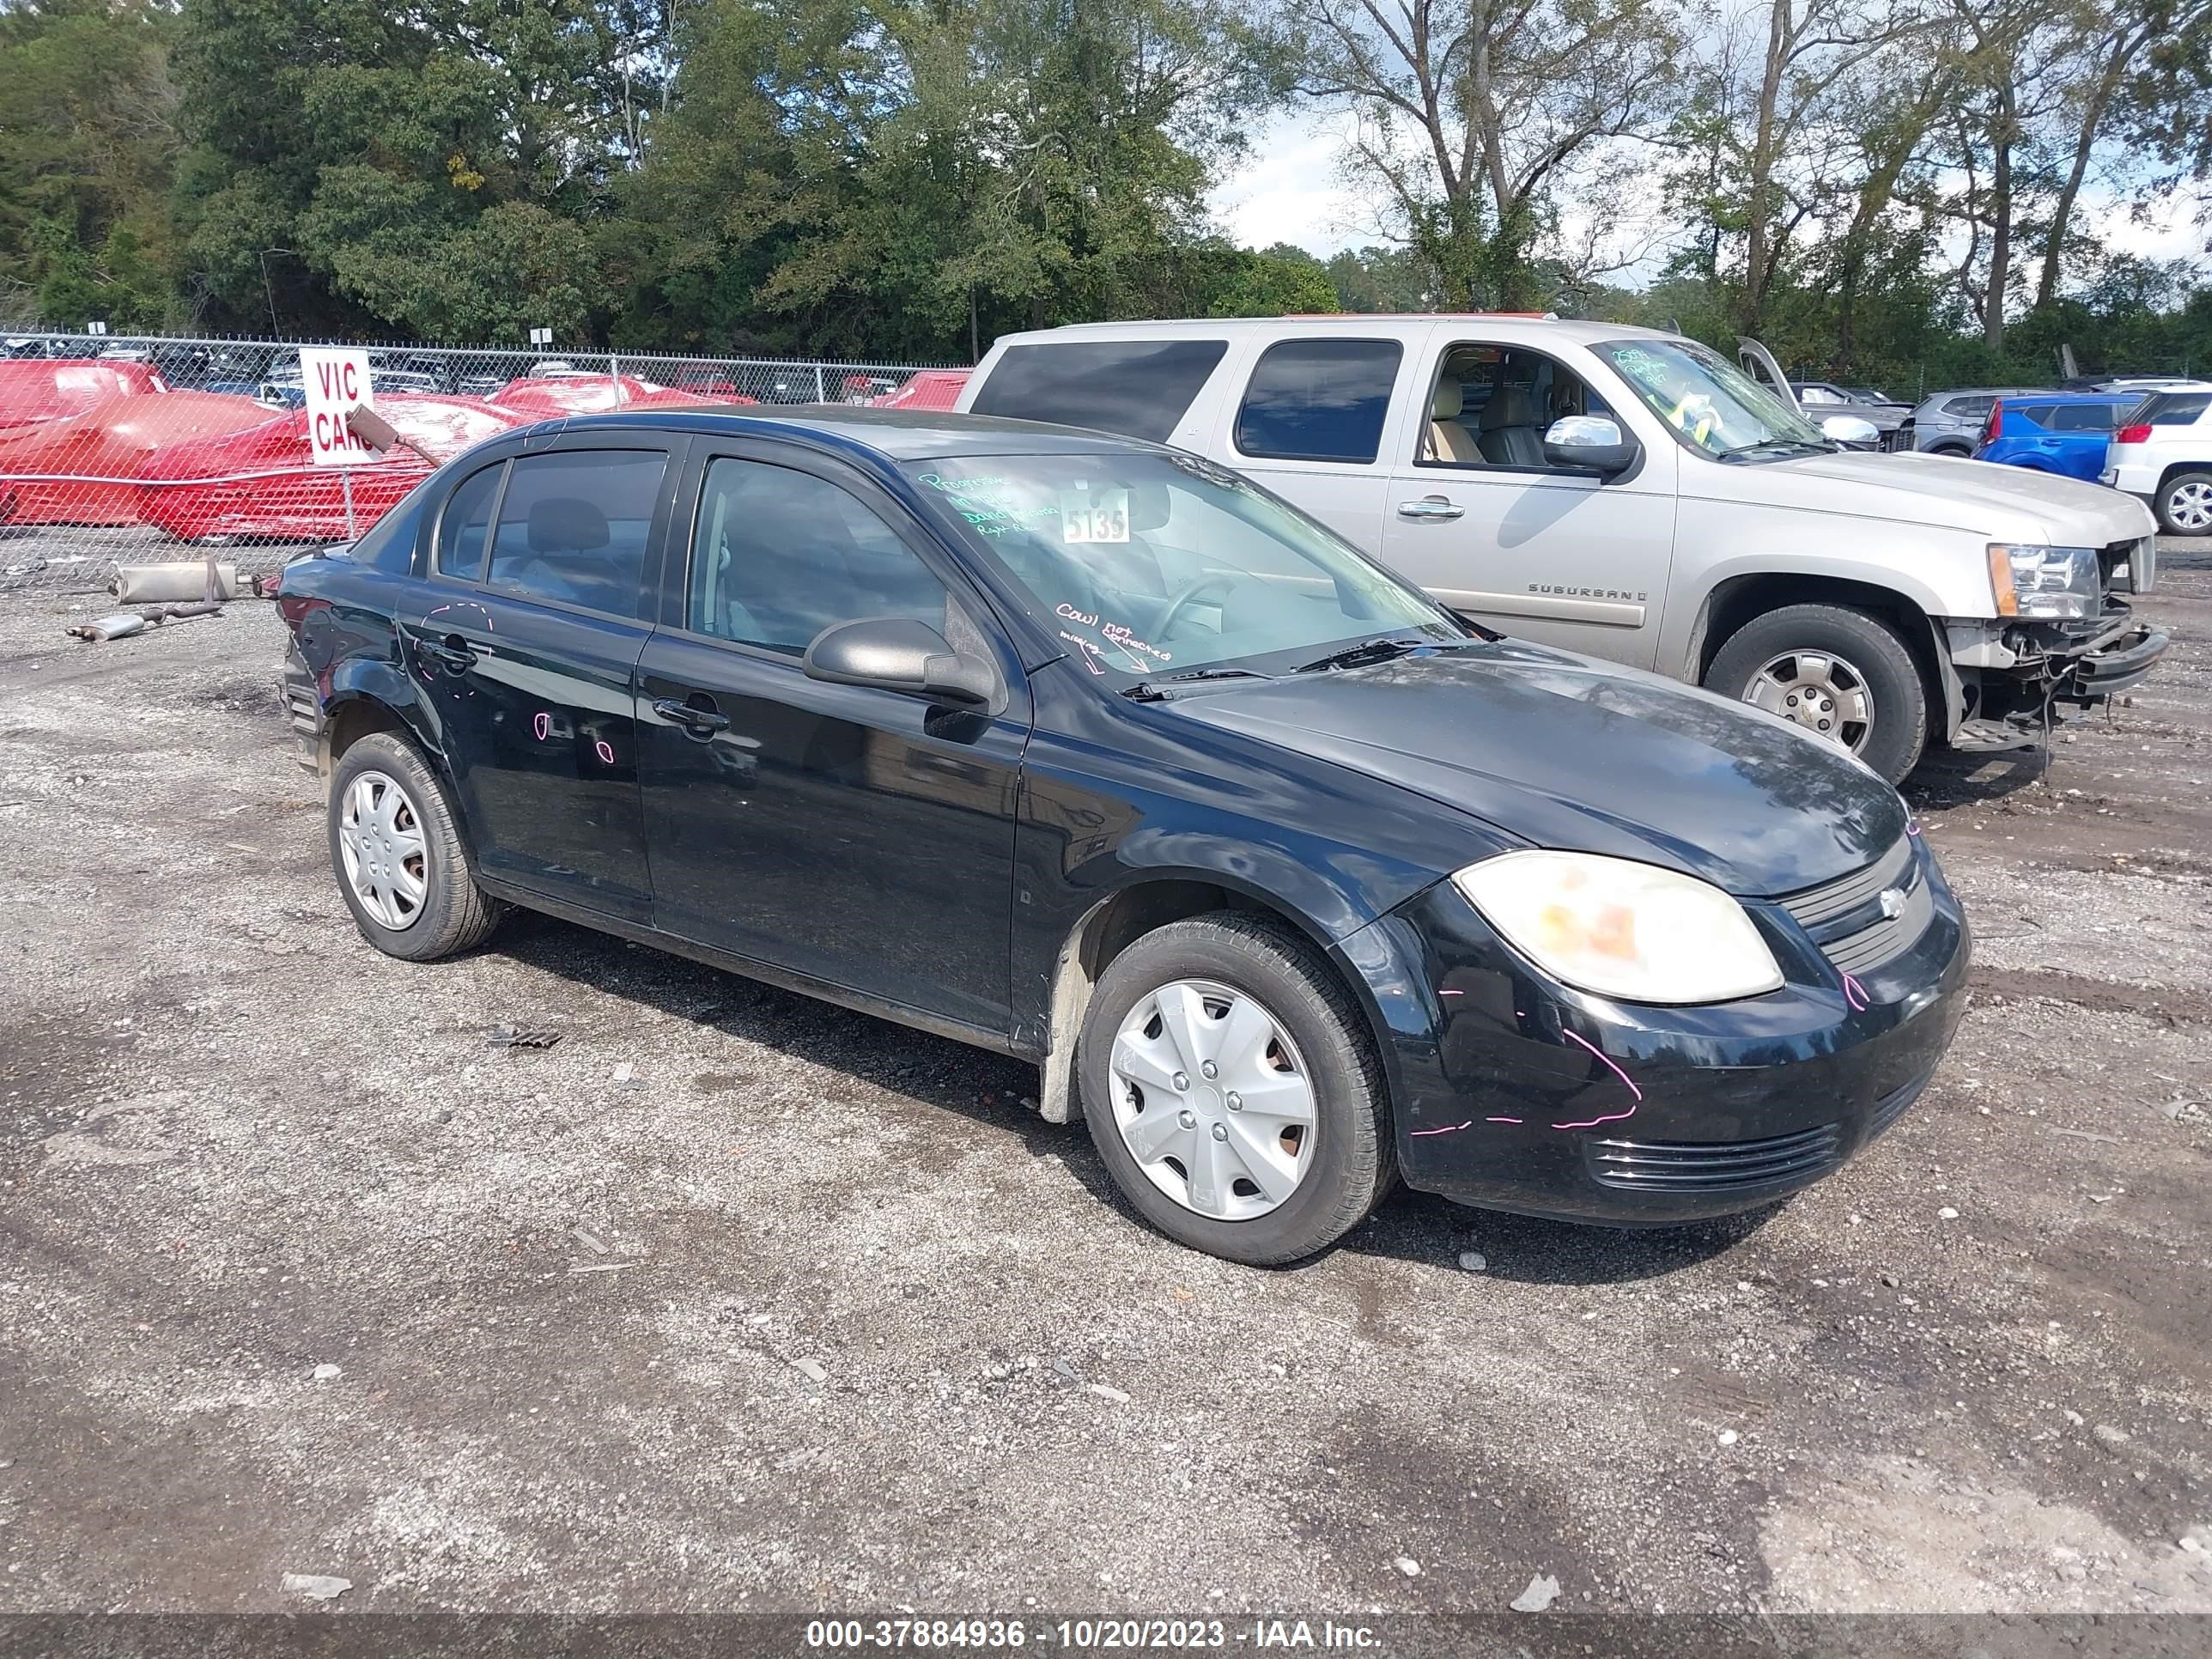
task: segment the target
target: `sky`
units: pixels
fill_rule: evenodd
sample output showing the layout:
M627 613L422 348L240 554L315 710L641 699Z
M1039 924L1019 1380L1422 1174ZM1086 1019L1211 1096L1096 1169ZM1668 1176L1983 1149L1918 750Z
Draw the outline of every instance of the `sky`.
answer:
M1253 137L1247 164L1224 179L1210 194L1212 210L1237 241L1255 248L1287 241L1325 258L1340 249L1380 240L1372 209L1344 185L1337 161L1342 119L1313 112L1284 112ZM2112 247L2148 258L2206 258L2207 231L2193 223L2187 199L2179 197L2161 204L2148 222L2136 223L2110 191L2092 185L2085 193L2081 211ZM1640 274L1644 281L1656 272L1663 255L1647 260ZM1638 286L1638 272L1613 278L1628 286ZM1622 227L1631 236L1650 227Z

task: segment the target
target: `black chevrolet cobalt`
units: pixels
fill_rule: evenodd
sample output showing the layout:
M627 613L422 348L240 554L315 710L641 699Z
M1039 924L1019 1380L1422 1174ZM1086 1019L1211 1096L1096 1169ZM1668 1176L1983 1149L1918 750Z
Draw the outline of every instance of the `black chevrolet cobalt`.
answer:
M765 418L687 410L570 420L502 436L448 464L354 545L293 562L283 574L289 713L327 787L329 850L360 932L388 954L426 962L475 946L517 904L1039 1064L1044 1117L1082 1116L1128 1203L1177 1241L1241 1262L1285 1263L1329 1246L1399 1180L1474 1205L1608 1224L1675 1222L1763 1205L1823 1176L1884 1131L1925 1086L1960 1018L1969 956L1966 923L1897 793L1842 751L1743 704L1486 632L1441 608L1249 481L1186 453L1089 432L944 414L821 409Z

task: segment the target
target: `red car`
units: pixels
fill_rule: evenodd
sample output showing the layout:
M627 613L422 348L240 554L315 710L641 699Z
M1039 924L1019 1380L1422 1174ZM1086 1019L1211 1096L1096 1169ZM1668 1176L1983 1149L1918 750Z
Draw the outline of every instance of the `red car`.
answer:
M196 440L217 439L270 421L270 409L246 397L198 392L167 391L157 395L109 395L80 411L0 428L0 520L11 525L63 524L119 526L139 523L139 487L152 457L163 449Z
M969 369L924 369L915 372L900 387L874 400L874 406L951 410L954 408L958 396L973 371Z
M161 393L169 389L160 374L145 364L87 359L0 359L0 430L79 414L109 398Z
M626 375L619 377L619 397L616 378L602 374L577 374L518 379L492 395L490 402L536 420L627 409L705 406L721 402L751 403L756 400L740 396L706 396L695 392L670 388Z
M171 445L149 458L138 494L138 516L184 540L218 535L303 540L343 540L349 533L342 470L312 464L307 412L293 410L270 418L264 409L261 423L247 428ZM381 396L374 407L404 437L418 444L440 463L490 436L532 423L538 416L470 398L426 394ZM412 451L398 448L351 470L352 534L367 530L432 471L431 463Z

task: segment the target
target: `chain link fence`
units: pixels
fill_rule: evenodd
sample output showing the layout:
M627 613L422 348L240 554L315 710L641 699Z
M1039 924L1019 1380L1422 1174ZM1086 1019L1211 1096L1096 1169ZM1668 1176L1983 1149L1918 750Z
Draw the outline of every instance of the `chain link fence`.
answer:
M375 410L422 453L399 448L350 468L313 465L300 349L317 342L72 334L40 330L0 335L0 588L100 589L125 566L204 559L211 547L243 572L274 571L299 546L350 538L376 521L440 462L501 432L559 416L644 408L881 404L949 409L967 371L938 365L760 360L624 352L451 348L332 342L367 351Z

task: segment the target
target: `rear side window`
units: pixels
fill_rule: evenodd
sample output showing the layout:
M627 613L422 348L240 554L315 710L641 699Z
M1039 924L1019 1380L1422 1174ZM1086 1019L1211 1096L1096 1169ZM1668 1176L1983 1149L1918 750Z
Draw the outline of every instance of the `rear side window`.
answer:
M2118 406L2107 404L2057 405L2049 423L2056 431L2109 431L2115 426Z
M1951 417L1972 420L1987 420L1996 400L1990 397L1970 397L1951 399L1943 405L1943 413Z
M1290 340L1268 348L1254 369L1237 419L1235 441L1240 453L1253 457L1369 463L1376 459L1392 388L1402 358L1402 347L1393 340Z
M2051 425L2055 410L2054 404L2008 404L2008 409L2038 426L2048 429Z
M1078 342L1018 346L1008 349L971 405L974 413L1072 424L1160 442L1169 437L1226 350L1226 340L1181 340Z
M503 463L481 469L463 481L448 499L441 520L434 566L441 574L470 580L481 580L490 516L505 467Z
M511 464L492 543L488 579L493 586L528 597L552 600L629 618L641 615L644 556L667 459L664 453L639 451L565 451L518 459Z
M2157 426L2185 426L2195 423L2212 404L2212 392L2154 393L2135 412L2132 421Z

